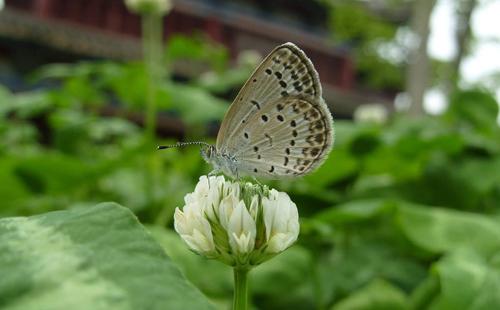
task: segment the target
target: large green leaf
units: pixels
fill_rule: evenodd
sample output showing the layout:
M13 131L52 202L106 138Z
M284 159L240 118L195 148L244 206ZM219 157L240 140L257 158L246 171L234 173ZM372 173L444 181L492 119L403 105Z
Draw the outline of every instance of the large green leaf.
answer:
M484 253L490 253L500 249L500 221L494 218L474 213L446 209L426 207L412 204L407 204L400 207L397 216L402 229L408 238L417 245L426 250L437 254L451 251L461 247L468 247Z
M497 102L492 94L480 89L471 89L469 90L457 91L451 98L450 106L447 113L447 117L456 121L473 127L475 130L485 132L490 132L497 129L496 120L499 108Z
M322 212L320 212L316 215L316 219L332 224L342 224L357 223L372 219L378 216L391 213L396 208L395 204L390 201L383 199L368 199L364 200L354 200L341 205L339 205L334 208L330 208Z
M334 148L320 168L313 173L304 178L305 181L314 187L323 188L331 184L342 181L354 176L359 169L359 165L355 158L351 155L345 147L338 148Z
M160 226L148 226L148 229L163 248L166 253L181 270L186 277L206 294L213 298L221 299L225 298L231 301L233 289L233 278L231 268L215 260L210 260L199 255L194 254L182 240L178 234L171 230L168 230Z
M295 245L264 264L263 264L251 271L250 276L250 285L253 294L257 300L256 305L261 309L312 309L317 301L312 288L314 280L314 276L311 272L312 255L303 246Z
M0 221L0 308L5 309L138 309L211 309L210 305L200 292L187 282L158 245L139 223L129 210L113 203L105 203L88 208L54 212L26 218L5 218Z
M385 310L388 309L407 309L407 298L402 290L383 280L373 280L370 284L355 292L335 305L331 310L357 310L368 309L372 310L381 309Z
M462 309L477 310L500 309L500 276L500 265L486 259L479 254L470 249L458 251L444 258L435 265L436 270L440 280L441 292L429 309Z

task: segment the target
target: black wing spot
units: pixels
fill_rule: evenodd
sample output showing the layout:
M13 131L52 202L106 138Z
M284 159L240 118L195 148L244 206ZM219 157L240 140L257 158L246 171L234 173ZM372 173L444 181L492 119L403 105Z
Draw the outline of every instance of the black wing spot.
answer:
M258 172L257 168L254 168L253 172L254 171L256 174Z
M284 166L287 166L289 161L289 158L287 157L285 157Z
M292 120L290 124L292 128L293 127L296 127L296 121L294 120Z
M269 75L273 74L272 73L272 70L268 69L266 69L265 72Z
M275 74L275 76L279 79L283 78L282 77L282 74L281 73L276 71Z
M281 95L284 97L288 96L288 92L284 91L283 92L282 90Z
M286 148L285 151L287 155L290 155L290 149L288 148Z
M284 109L282 108L284 108L282 104L277 104L277 110L280 111Z
M257 159L261 160L259 159L261 159L261 155L259 153L257 156Z
M295 90L299 92L303 90L302 84L298 81L297 81L293 83L293 85L295 89Z
M287 83L281 80L279 83L281 87L286 88L287 87Z
M290 143L291 146L294 146L295 144L295 140L291 140Z
M257 146L253 146L255 147L253 148L255 152L258 152L259 148Z
M283 122L284 120L284 119L283 115L277 115L277 117L278 121Z
M298 133L296 130L293 130L292 133L293 137L297 137Z
M271 166L270 170L269 171L271 174L274 170L274 166Z
M261 108L259 103L257 101L253 100L251 100L251 103L256 106L259 111L260 109Z
M266 116L265 114L261 116L261 119L265 122L269 121L268 120L267 114Z
M246 132L245 131L244 136L247 140L249 137L248 133Z
M312 156L316 156L320 153L320 149L318 148L312 148L311 150L311 154Z
M253 82L256 82L257 80L258 79L253 79Z
M319 143L322 143L324 141L324 137L323 134L319 133L321 134L317 134L315 137L315 141Z

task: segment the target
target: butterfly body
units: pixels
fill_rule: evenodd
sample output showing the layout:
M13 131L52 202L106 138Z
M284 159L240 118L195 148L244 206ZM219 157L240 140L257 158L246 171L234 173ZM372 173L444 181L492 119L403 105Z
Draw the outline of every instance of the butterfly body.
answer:
M201 151L203 158L214 167L214 172L221 172L234 178L249 176L275 179L298 177L309 173L321 165L326 158L333 144L333 122L331 114L322 97L322 90L318 75L312 63L301 49L292 43L285 43L275 48L261 63L246 82L231 105L223 120L217 138L216 145L205 145Z
M233 156L222 151L217 150L216 146L212 145L208 145L201 149L201 154L205 161L210 164L214 167L213 173L222 172L227 175L233 178L238 179L240 175L238 168L238 160Z

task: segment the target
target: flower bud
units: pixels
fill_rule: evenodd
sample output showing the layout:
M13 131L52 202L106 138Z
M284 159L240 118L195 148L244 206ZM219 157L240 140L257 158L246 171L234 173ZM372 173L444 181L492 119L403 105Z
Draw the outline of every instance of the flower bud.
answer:
M229 265L250 267L257 265L283 251L293 244L297 239L299 232L298 209L286 193L270 189L265 186L228 181L222 176L214 177L202 176L193 192L186 195L183 209L176 208L174 216L174 225L175 229L190 248L194 251L209 258L216 258Z
M172 7L172 0L125 0L125 3L128 9L133 12L141 15L144 14L153 14L164 15L170 11Z

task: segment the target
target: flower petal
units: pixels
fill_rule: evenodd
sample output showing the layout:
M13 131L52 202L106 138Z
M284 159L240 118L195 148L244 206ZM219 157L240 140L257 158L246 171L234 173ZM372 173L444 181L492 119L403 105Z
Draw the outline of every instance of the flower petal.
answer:
M240 201L234 209L229 221L228 230L229 241L231 246L232 250L238 253L247 253L253 250L255 242L256 231L256 227L254 219L251 216L246 207L244 202Z

